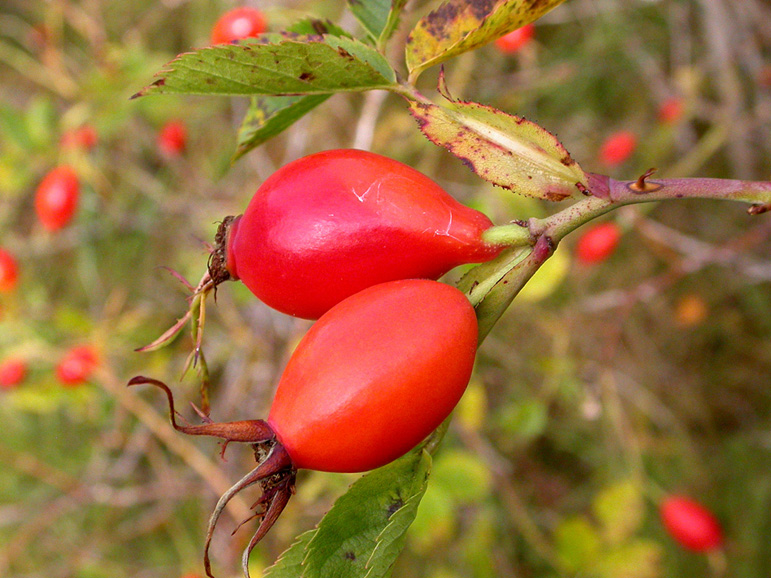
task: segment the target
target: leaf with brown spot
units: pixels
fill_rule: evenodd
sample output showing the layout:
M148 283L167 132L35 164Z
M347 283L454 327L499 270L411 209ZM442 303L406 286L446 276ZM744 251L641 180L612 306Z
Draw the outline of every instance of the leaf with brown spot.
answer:
M340 497L314 530L305 533L263 574L267 578L292 578L316 576L359 576L369 578L382 578L388 575L405 542L407 529L414 519L418 505L426 489L432 461L431 454L419 448L389 464L364 475L353 484L347 493Z
M413 83L424 70L457 55L488 43L509 32L534 21L565 0L448 0L420 20L410 34L406 48L406 58L410 79Z
M300 36L290 39L278 34L271 34L234 44L213 46L180 55L164 67L158 74L160 78L134 95L161 94L271 95L278 96L330 94L340 92L392 88L396 81L396 74L382 55L374 49L354 39L341 36Z
M449 102L442 106L414 102L409 106L421 130L432 142L449 150L482 178L496 185L532 197L554 201L583 196L582 191L586 189L588 177L556 137L535 123L488 106L469 102Z

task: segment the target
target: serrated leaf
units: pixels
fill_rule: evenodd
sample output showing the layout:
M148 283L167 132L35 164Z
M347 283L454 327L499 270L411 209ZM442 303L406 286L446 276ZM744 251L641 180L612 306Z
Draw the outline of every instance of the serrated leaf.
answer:
M595 498L592 505L594 514L600 524L603 536L609 544L619 544L630 538L640 527L643 521L645 513L645 505L643 497L639 488L633 481L627 480L615 484L603 489Z
M429 103L411 102L410 109L422 131L433 143L445 148L461 159L480 177L496 185L536 198L558 201L571 197L581 197L587 189L588 176L574 160L556 137L535 123L488 106L470 102L449 102L441 106Z
M281 555L274 564L264 570L263 575L264 578L296 578L302 575L302 563L306 555L305 549L316 532L314 529L301 534L293 544L286 550Z
M304 36L321 36L325 35L344 36L351 37L345 30L327 19L322 20L315 18L304 18L293 23L287 30L288 32Z
M305 533L264 573L264 577L277 578L356 577L379 578L387 576L404 544L407 529L414 519L419 502L426 490L432 457L426 452L418 449L387 465L365 475L354 483L346 494L340 497L314 530Z
M248 152L286 129L314 108L328 99L330 95L324 94L320 95L284 96L266 96L252 97L252 101L239 130L237 149L233 160L236 160Z
M366 31L372 40L380 44L389 38L397 26L400 14L407 0L347 0L350 10Z
M208 47L180 55L165 66L158 74L158 79L133 96L137 97L152 94L208 94L238 96L243 95L283 95L328 94L339 92L391 88L395 82L395 73L383 56L374 49L354 39L331 35L302 37L275 42L277 34L261 36L251 42Z
M448 0L420 20L410 34L406 48L406 61L412 83L422 71L461 53L474 49L527 24L534 21L565 0L489 0L482 2L475 0Z
M412 452L394 462L364 476L351 486L350 490L340 498L320 523L316 532L308 545L303 576L307 577L340 576L365 576L369 578L379 578L387 575L403 546L405 532L414 518L417 506L426 488L431 462L431 456L423 450Z

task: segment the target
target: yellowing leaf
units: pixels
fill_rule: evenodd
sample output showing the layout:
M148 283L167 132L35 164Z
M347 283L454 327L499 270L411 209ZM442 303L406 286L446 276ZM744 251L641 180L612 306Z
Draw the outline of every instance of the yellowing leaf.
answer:
M603 536L608 543L618 544L630 538L639 528L642 523L645 511L644 500L640 490L632 480L626 480L603 489L596 497L593 503L594 514L601 526Z
M571 197L580 197L587 189L588 177L556 137L538 125L523 118L509 114L494 108L471 102L451 102L441 106L433 104L414 102L409 105L423 132L432 142L447 149L460 159L482 178L494 184L528 196L554 201L559 201Z
M406 60L410 74L410 78L413 82L422 71L451 57L485 44L507 33L533 21L563 2L565 0L448 0L420 20L409 36L406 48Z

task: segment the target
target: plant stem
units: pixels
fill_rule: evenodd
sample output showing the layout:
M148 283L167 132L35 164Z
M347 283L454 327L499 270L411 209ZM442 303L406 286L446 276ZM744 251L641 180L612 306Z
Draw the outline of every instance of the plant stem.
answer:
M620 207L632 204L674 199L695 198L741 201L751 203L750 214L758 214L771 210L771 182L761 182L700 178L650 180L652 171L648 171L635 181L618 181L603 175L589 174L589 189L591 195L544 219L532 218L525 222L520 221L491 228L483 235L486 241L520 248L505 251L493 261L472 268L457 286L465 292L476 311L479 322L479 343L483 340L522 288L549 257L567 234L593 219Z

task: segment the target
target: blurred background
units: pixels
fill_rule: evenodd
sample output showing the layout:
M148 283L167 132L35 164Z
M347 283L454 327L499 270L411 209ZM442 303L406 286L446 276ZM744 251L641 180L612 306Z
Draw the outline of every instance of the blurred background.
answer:
M335 96L277 138L231 164L247 99L159 96L128 100L175 54L208 44L213 22L236 3L220 0L4 0L0 6L0 485L0 576L34 578L170 578L203 573L201 557L206 522L217 497L253 465L251 450L233 446L223 462L215 440L184 438L169 427L164 399L155 389L126 390L125 383L139 373L173 384L182 413L193 420L185 402L199 400L195 373L179 380L192 343L187 331L165 350L139 354L133 350L152 341L185 312L188 293L166 266L195 284L206 269L207 249L221 217L241 213L258 185L281 165L305 154L336 147L361 147L399 159L428 174L459 199L489 214L496 223L550 214L560 206L527 199L485 184L448 153L424 140L401 99L379 93ZM608 216L618 239L601 259L587 259L576 250L588 225L568 237L483 343L472 383L456 414L394 576L444 578L596 576L633 578L722 576L768 578L771 566L771 216L750 217L741 203L678 201L618 210ZM557 135L584 169L631 180L653 166L661 177L700 176L771 180L771 5L765 0L569 0L537 23L532 36L512 49L491 44L446 64L448 86L455 97L489 104L537 122ZM232 282L210 303L204 345L212 377L212 416L219 421L264 417L287 355L310 324L272 311ZM356 476L300 472L296 497L252 557L254 577L325 512ZM725 529L725 548L707 555L685 551L664 532L656 510L661 499L671 493L687 494L712 510ZM356 33L358 25L340 1L249 2L265 13L269 30L279 30L305 15L329 18ZM51 170L68 165L80 190L72 220L57 226L36 211L40 186ZM212 547L217 575L240 576L238 559L251 532L219 529ZM248 513L249 498L239 497L222 525L231 527ZM414 20L438 3L417 1L400 34L402 40ZM420 89L433 98L437 70L422 76ZM390 60L400 66L398 37Z

